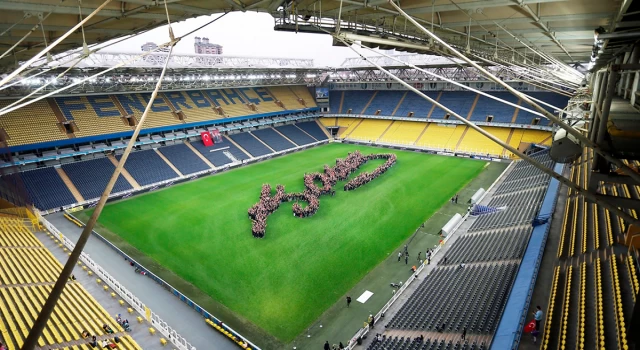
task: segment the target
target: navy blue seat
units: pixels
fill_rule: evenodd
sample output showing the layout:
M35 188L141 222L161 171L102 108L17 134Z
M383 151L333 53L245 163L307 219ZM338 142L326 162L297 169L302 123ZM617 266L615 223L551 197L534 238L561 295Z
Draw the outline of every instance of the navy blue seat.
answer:
M223 138L223 142L217 143L207 148L201 141L191 142L191 145L216 167L220 167L233 162L233 160L225 155L224 152L228 152L235 158L240 161L245 160L250 158L246 154L229 141Z
M252 134L257 137L265 143L270 147L276 151L282 151L288 149L294 148L297 146L292 143L270 128L263 129L252 131Z
M371 115L375 115L378 110L380 110L379 116L380 115L388 116L392 115L396 107L402 98L406 91L379 91L374 98L367 108L364 114Z
M308 144L318 141L308 135L295 126L293 125L285 125L274 128L294 142L299 146Z
M351 109L351 114L362 114L363 111L368 102L370 101L374 91L362 90L364 91L344 91L344 98L342 110L342 113L347 113L348 110Z
M326 140L328 139L327 135L321 130L319 125L315 121L311 121L309 122L305 122L297 123L296 126L303 130L305 132L314 138L319 141Z
M157 149L184 175L186 175L210 169L211 168L185 144L177 144L164 147Z
M466 118L472 106L477 94L471 92L443 91L441 96L438 102L450 109L454 112L465 118ZM447 113L443 110L437 107L436 107L432 113L430 118L437 119L443 119Z
M250 153L254 157L264 156L273 152L252 135L248 133L238 133L240 134L228 135L232 140L237 143L245 150Z
M481 95L479 98L470 120L475 121L487 121L487 116L492 114L493 118L492 122L510 123L513 117L516 108ZM493 92L489 94L502 99L514 103L518 102L519 98L508 92Z
M104 190L115 168L115 167L108 158L101 158L82 162L63 164L62 168L71 180L85 200L94 199L100 196ZM120 174L111 193L115 193L132 189L131 185Z
M409 91L400 105L396 111L394 115L401 117L407 117L410 112L414 112L413 117L420 118L427 118L430 111L431 111L433 104L425 99L421 96L411 91ZM428 96L435 100L438 96L440 92L423 92Z
M125 168L136 181L142 186L144 186L163 181L173 179L178 177L178 174L153 150L131 152L125 164ZM117 160L121 161L121 156L117 156Z
M569 99L569 97L562 95L550 92L530 92L526 94L534 98L538 99L557 107L555 109L545 105L541 105L544 109L553 114L557 116L558 115L557 111L562 109L566 107ZM532 124L533 118L541 118L541 125L545 125L549 123L545 118L537 116L529 112L520 110L515 123L528 125ZM534 109L525 103L521 105L533 110Z
M21 173L21 177L34 204L39 210L47 210L72 204L76 202L74 197L62 179L53 167L49 167L28 171Z

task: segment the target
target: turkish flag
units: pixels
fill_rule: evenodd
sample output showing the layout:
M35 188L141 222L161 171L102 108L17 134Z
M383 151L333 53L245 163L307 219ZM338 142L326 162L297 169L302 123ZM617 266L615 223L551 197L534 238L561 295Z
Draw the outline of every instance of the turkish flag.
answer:
M536 328L536 324L535 320L533 320L524 326L524 332L529 333L531 333Z
M202 141L205 146L209 147L214 145L212 141L211 136L209 132L201 132L201 137Z

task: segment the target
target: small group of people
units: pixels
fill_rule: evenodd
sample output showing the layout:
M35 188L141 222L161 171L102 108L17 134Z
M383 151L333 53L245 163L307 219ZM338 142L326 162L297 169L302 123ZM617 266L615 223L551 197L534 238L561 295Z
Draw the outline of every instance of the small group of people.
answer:
M450 201L452 203L457 204L458 202L458 194L457 194L451 198Z
M397 156L394 154L373 154L365 157L366 161L374 159L387 159L386 162L372 171L363 173L357 176L346 184L345 183L344 190L347 191L353 190L368 183L383 174L395 164L397 160Z
M325 350L341 350L345 349L344 345L342 343L330 345L328 341L326 341L323 348Z
M88 331L84 330L81 334L83 339L88 339L86 338L92 337L89 343L92 347L113 348L117 347L116 343L119 343L120 341L119 337L115 336L113 342L109 341L105 339L101 341L98 340L96 335L91 335ZM102 328L109 334L114 334L113 330L106 324ZM7 350L5 349L0 347L0 350Z
M345 180L363 164L372 159L388 159L385 163L371 172L361 174L346 184L344 190L352 190L369 182L387 171L397 160L396 154L374 154L363 156L359 151L349 153L345 159L336 159L336 165L332 167L324 165L324 173L317 172L305 174L304 179L305 191L297 193L286 193L283 185L276 185L276 194L272 196L270 184L264 184L261 189L260 200L248 210L248 215L252 222L252 235L257 238L263 238L266 230L268 216L277 210L282 202L296 201L292 207L294 217L308 217L314 215L319 208L319 197L323 195L335 195L333 188L337 182ZM316 180L322 183L322 188L316 185ZM307 206L303 207L299 202L306 202Z
M118 314L116 318L116 322L122 326L125 331L130 332L131 330L128 319L123 319L121 316L121 314Z

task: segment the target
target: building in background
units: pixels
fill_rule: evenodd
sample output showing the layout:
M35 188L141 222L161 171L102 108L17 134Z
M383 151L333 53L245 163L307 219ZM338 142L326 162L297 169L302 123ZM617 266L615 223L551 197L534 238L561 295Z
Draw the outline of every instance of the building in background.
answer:
M194 48L196 54L211 54L218 55L223 53L223 47L218 44L210 43L208 38L204 37L200 38L201 37L195 37Z
M147 42L141 46L141 50L144 51L150 51L154 50L158 48L158 46L156 43L152 42ZM158 50L156 51L158 52L167 52L169 51L169 47L164 47Z

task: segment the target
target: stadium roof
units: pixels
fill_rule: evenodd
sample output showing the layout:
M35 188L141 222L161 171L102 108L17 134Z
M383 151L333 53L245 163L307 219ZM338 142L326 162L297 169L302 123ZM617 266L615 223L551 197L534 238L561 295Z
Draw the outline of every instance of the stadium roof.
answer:
M492 52L496 46L503 52L526 52L526 46L535 47L567 62L587 62L593 52L594 30L601 26L610 34L621 28L627 31L639 23L623 16L633 1L573 0L433 0L402 0L401 7L429 29L433 23L437 33L448 41L465 45L469 32L471 49ZM246 0L167 0L172 22L198 16L233 11L259 11L271 13L276 19L276 30L318 32L322 30L333 31L340 15L342 30L379 39L411 40L423 46L426 37L396 12L386 0ZM0 43L5 50L17 44L14 52L0 60L0 66L7 67L31 57L45 46L44 39L49 43L57 39L80 20L78 2L58 0L22 0L18 1L0 1L0 31L5 32L0 37ZM84 26L87 44L92 44L144 31L165 24L164 2L159 0L138 0L112 1ZM54 53L82 46L82 33L78 30L54 49ZM83 19L102 4L102 0L84 0L81 4ZM378 40L376 46L391 47L386 45ZM34 27L42 21L44 28ZM413 47L406 50L421 52Z

